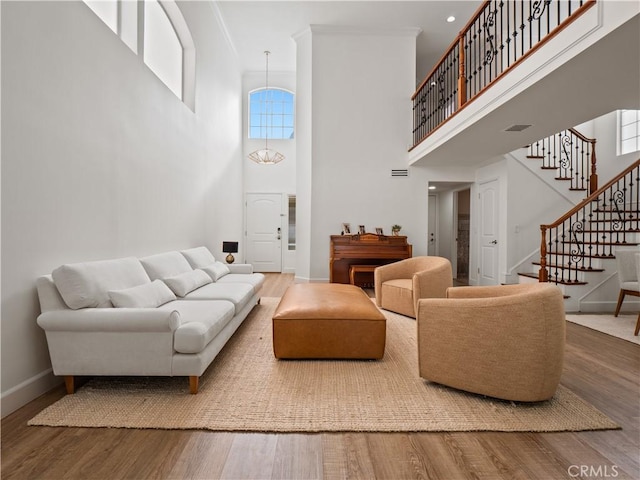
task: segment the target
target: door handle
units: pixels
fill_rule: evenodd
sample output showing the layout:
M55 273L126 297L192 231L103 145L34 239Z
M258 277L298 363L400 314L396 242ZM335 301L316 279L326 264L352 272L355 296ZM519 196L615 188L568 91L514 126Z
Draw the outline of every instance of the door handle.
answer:
M499 243L497 241L497 240L494 240L489 243L496 245L495 244Z
M277 229L277 239L280 240L281 238L281 229L279 226Z

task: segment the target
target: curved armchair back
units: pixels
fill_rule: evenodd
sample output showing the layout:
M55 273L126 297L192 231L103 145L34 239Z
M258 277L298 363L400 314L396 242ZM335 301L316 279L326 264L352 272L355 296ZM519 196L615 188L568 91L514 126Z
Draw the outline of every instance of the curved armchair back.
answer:
M559 383L563 366L565 339L565 313L562 293L556 286L544 283L496 286L449 288L446 299L420 299L417 315L419 371L423 378L462 390L503 399L526 402L547 400L553 396Z
M432 256L420 256L399 261L376 268L374 275L374 279L376 303L379 307L415 318L417 310L417 301L422 298L445 298L447 288L451 287L453 279L451 264L447 258Z

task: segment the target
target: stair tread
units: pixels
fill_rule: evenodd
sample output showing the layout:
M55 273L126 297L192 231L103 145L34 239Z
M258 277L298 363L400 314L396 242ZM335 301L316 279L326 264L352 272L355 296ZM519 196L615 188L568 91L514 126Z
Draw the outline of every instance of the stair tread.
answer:
M549 254L547 255L564 256L575 256L585 258L611 259L615 259L615 255L594 255L576 254L568 252L558 252L552 251L547 253Z
M603 272L606 270L602 268L594 268L580 267L576 269L578 270L578 271L587 273L590 272ZM572 269L576 270L575 266L562 265L556 264L547 264L546 266L547 268L568 269ZM532 262L533 266L534 265L540 266L542 264L539 262Z
M559 243L565 244L578 245L576 244L589 245L615 246L636 246L639 244L635 242L611 242L589 241L578 241L580 242L572 241L563 241Z
M527 158L534 159L542 159L546 158L544 156L536 155L527 155L526 159Z
M588 282L584 282L559 280L552 280L550 279L548 283L553 283L565 285L584 285L588 284ZM525 272L523 273L519 272L518 275L530 278L533 278L538 279L538 275L530 273Z

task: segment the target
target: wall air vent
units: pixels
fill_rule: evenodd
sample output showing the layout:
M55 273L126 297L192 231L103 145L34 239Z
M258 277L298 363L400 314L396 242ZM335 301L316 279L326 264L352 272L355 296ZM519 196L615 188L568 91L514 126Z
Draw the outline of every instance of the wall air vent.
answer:
M532 126L533 125L523 124L516 124L511 126L504 130L504 131L509 132L520 132Z
M394 177L408 177L409 174L408 169L392 169L391 172L391 176Z

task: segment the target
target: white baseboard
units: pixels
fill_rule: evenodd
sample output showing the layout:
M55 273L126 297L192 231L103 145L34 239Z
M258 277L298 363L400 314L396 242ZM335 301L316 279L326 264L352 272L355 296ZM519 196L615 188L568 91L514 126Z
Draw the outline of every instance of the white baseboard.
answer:
M329 279L327 278L323 279L319 279L315 278L313 279L306 277L295 276L294 278L294 282L297 283L328 283Z
M580 312L589 313L607 313L614 314L617 302L613 301L581 301L579 308ZM640 302L631 300L629 297L626 297L621 308L621 313L637 313L640 309Z
M25 381L3 393L0 397L0 401L1 417L3 418L62 383L62 378L54 376L51 369L49 369Z

